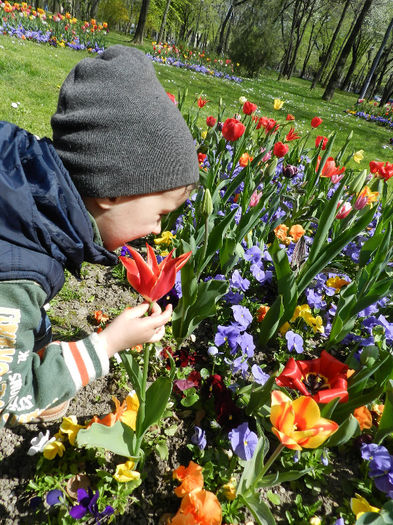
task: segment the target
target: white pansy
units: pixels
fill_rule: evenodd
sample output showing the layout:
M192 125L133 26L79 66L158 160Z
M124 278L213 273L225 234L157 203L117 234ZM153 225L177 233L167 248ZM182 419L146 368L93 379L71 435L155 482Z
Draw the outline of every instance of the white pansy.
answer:
M55 440L54 436L53 438L48 437L50 436L49 430L47 430L45 434L43 432L39 432L38 436L34 437L31 441L31 446L28 451L27 454L31 456L36 454L38 453L42 453L46 445L51 442Z

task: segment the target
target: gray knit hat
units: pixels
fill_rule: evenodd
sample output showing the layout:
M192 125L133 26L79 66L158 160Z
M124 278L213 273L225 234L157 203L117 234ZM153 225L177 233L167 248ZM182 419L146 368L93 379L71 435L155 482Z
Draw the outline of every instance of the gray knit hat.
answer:
M199 177L198 159L192 136L180 112L168 96L158 80L150 59L137 49L120 45L114 45L95 58L86 58L79 62L69 74L61 87L56 114L52 115L53 142L57 152L68 170L80 194L86 197L113 197L152 193L167 190L197 182Z

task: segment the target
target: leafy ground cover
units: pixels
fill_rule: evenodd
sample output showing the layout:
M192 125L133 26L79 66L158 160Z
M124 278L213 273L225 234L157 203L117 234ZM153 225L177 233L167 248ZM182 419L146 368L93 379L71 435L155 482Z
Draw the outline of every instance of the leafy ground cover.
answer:
M273 76L240 85L163 65L156 68L167 91L173 94L196 140L201 171L201 185L182 209L166 218L161 237L148 240L156 255L141 243L122 251L122 264L112 272L84 267L85 286L70 279L49 310L58 337L74 339L106 324L120 309L137 299L126 282L145 297L153 299L158 278L163 302L171 301L175 307L172 323L161 346L130 349L113 362L110 376L80 393L62 423L5 430L1 437L3 475L0 492L5 519L42 523L106 522L127 523L315 523L333 524L392 523L392 353L392 228L393 204L387 187L393 171L386 149L375 150L358 144L350 129L335 134L331 106L315 106L314 100L297 105L302 83L274 84ZM9 68L8 81L30 77L23 69L30 60L33 43L1 39L15 60L15 69ZM42 121L52 102L31 109L22 101L5 109L25 127L35 110ZM59 53L51 83L62 70L61 60L82 58L71 50L45 48L43 54ZM149 287L134 276L155 274ZM188 92L177 93L177 86L189 85ZM156 264L161 262L167 270L159 273ZM149 266L144 260L149 251Z

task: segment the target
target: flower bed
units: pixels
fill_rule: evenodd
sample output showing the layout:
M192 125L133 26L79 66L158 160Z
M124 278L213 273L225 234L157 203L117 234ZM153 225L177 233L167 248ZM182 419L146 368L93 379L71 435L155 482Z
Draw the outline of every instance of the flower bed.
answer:
M379 107L378 103L374 101L370 101L368 102L362 99L357 101L356 107L352 110L347 110L347 114L348 113L368 121L374 122L380 125L388 127L393 129L393 102L386 103L383 107Z
M180 46L164 43L152 42L152 52L146 54L154 61L160 63L190 70L219 78L233 81L238 83L242 83L242 78L234 74L235 68L239 67L239 64L234 64L230 59L218 58L211 59L203 52L196 50L184 49Z
M24 40L31 40L41 43L47 43L55 47L69 47L75 50L87 50L93 53L101 53L104 48L104 40L108 30L108 26L105 22L99 25L94 19L82 22L77 19L67 12L64 15L60 13L51 14L40 8L35 9L30 5L24 2L20 4L0 1L0 13L1 19L0 26L0 30L3 34Z
M340 150L335 150L335 135L329 137L321 117L311 119L309 132L299 135L294 117L282 112L282 102L276 99L274 117L260 114L256 105L243 99L236 115L209 114L204 130L197 126L196 114L209 103L200 97L197 111L184 115L196 140L202 183L182 209L165 218L164 233L152 241L159 255L147 246L148 258L125 246L117 276L127 280L143 297L175 305L172 324L163 346L135 348L119 356L135 392L115 401L114 410L83 421L71 416L64 419L56 436L38 436L30 452L42 454L37 464L37 478L29 485L36 496L46 497L47 506L66 523L74 518L104 522L129 511L134 497L148 480L144 465L153 450L166 462L174 451L170 444L186 417L193 432L185 447L191 459L173 469L174 491L180 502L161 522L171 524L197 524L244 523L252 517L255 523L273 524L279 502L278 487L289 482L300 492L309 484L323 492L334 465L344 460L338 451L350 451L366 475L353 480L351 508L348 500L336 504L328 515L318 517L319 503L303 505L301 494L284 515L288 523L354 523L372 523L384 505L384 514L391 516L393 462L390 454L392 425L391 372L393 368L391 308L393 245L391 241L393 209L386 182L393 176L393 163L372 161L365 172L347 167L350 159L359 160L363 153L354 151L349 138ZM68 480L51 487L46 478L60 468ZM110 312L96 312L95 321L101 328L111 318ZM111 464L102 456L94 457L94 449L111 451Z

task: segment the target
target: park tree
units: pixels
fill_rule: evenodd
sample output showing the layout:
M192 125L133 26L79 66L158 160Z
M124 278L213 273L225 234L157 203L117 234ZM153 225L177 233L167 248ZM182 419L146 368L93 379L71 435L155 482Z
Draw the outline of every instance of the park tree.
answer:
M123 0L101 0L98 9L98 16L100 20L106 21L109 25L109 27L113 28L122 24L127 23L129 19L128 14L128 10Z
M332 73L322 98L328 101L333 97L335 90L338 86L346 61L351 51L354 42L361 28L367 14L372 4L373 0L364 0L364 2L360 12L353 26L346 42L340 54L335 67Z
M144 32L148 13L150 2L150 0L142 0L141 8L135 33L133 41L137 44L142 44L143 42Z

